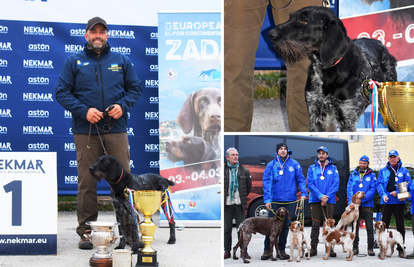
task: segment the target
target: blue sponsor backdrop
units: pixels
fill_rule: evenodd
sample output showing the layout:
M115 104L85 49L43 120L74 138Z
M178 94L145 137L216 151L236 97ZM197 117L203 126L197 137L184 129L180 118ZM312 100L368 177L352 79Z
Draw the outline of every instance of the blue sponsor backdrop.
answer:
M53 151L57 153L58 194L63 195L77 194L77 184L76 152L71 131L71 113L67 111L56 102L54 93L59 74L65 60L69 55L82 50L85 42L85 24L7 20L1 20L0 25L0 151ZM108 25L109 31L109 37L108 41L113 51L121 52L130 58L141 81L143 91L142 96L135 106L128 114L128 134L130 142L131 161L130 166L133 173L159 172L158 162L159 157L158 84L158 60L157 27L149 26L138 26ZM101 182L98 186L98 194L109 194L109 188L106 182Z

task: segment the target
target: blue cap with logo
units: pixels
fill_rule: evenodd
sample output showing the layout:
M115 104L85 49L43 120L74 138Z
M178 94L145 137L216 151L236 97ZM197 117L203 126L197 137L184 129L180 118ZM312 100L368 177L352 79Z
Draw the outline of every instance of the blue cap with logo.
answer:
M365 162L369 163L369 157L365 155L363 155L360 159L359 161Z
M328 149L326 147L322 146L318 148L317 151L318 152L320 151L318 150L323 150L324 151L328 154L329 154Z
M392 150L389 152L389 156L399 156L398 152L396 150Z

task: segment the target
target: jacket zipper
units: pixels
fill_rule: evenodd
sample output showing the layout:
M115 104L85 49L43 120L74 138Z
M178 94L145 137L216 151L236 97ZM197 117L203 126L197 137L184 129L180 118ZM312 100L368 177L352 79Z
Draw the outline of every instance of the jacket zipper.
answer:
M102 98L102 111L105 111L104 100L104 92L103 81L102 72L101 59L99 56L99 67L101 80L101 84Z
M98 79L98 75L96 67L95 70L96 80L95 78L97 86L99 87Z

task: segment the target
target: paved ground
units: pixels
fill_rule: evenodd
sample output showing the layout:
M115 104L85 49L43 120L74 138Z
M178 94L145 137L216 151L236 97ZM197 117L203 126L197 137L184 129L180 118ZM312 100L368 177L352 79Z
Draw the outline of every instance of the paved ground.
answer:
M289 127L287 119L286 104L286 99L277 99L273 100L267 99L254 99L254 111L252 123L251 132L290 132Z
M152 244L153 248L158 251L158 258L159 266L167 266L192 267L196 266L205 267L209 266L213 267L220 266L222 261L221 244L221 228L185 228L180 231L176 231L177 244L168 246L169 228L157 228L155 235L155 240ZM43 256L0 256L0 267L43 267L47 266L54 267L75 267L89 266L89 258L97 251L96 247L92 250L82 250L78 249L79 236L74 232L77 225L76 212L59 212L58 217L58 234L57 255ZM99 212L98 221L116 221L114 212ZM154 222L158 223L159 213L156 213L153 217ZM136 266L137 256L133 255L132 266ZM111 246L109 252L119 243L116 240L116 244Z
M259 259L263 252L263 247L264 237L259 234L253 235L252 239L249 245L248 251L251 257L250 264L244 264L242 260L233 260L232 258L224 260L224 266L242 266L246 267L267 266L324 266L335 267L356 266L360 267L403 266L410 266L414 265L414 260L403 259L398 257L398 251L395 251L391 258L386 257L385 260L381 260L377 257L379 249L374 249L376 256L363 256L362 253L367 255L366 230L364 229L360 229L360 245L359 250L361 255L353 258L350 262L346 261L346 257L348 254L342 252L342 246L336 246L334 250L338 253L336 258L330 258L327 260L322 260L325 253L323 242L318 245L318 255L310 258L310 260L302 259L300 263L294 261L290 262L279 260L273 263L271 260L263 261ZM414 239L413 234L411 230L406 230L406 247L407 254L413 253ZM236 243L237 237L235 229L233 227L232 236L234 246ZM305 227L305 229L309 234L311 231L310 227ZM241 254L239 249L236 254L238 256ZM297 255L298 250L295 250L294 255ZM289 254L290 248L285 251Z

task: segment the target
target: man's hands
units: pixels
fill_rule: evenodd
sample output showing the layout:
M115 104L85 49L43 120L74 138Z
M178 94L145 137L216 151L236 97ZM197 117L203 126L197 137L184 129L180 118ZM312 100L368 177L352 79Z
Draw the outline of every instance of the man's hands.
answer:
M105 117L103 115L98 109L94 108L90 108L87 113L86 118L90 123L96 123ZM113 119L117 119L121 117L123 113L122 108L120 105L116 104L113 104L114 108L110 111L108 113L109 116L115 118ZM108 107L107 109L104 111L108 111Z
M270 210L271 208L271 203L265 203L267 209Z
M328 200L328 196L324 195L323 196L321 199L321 206L326 206L326 204Z

